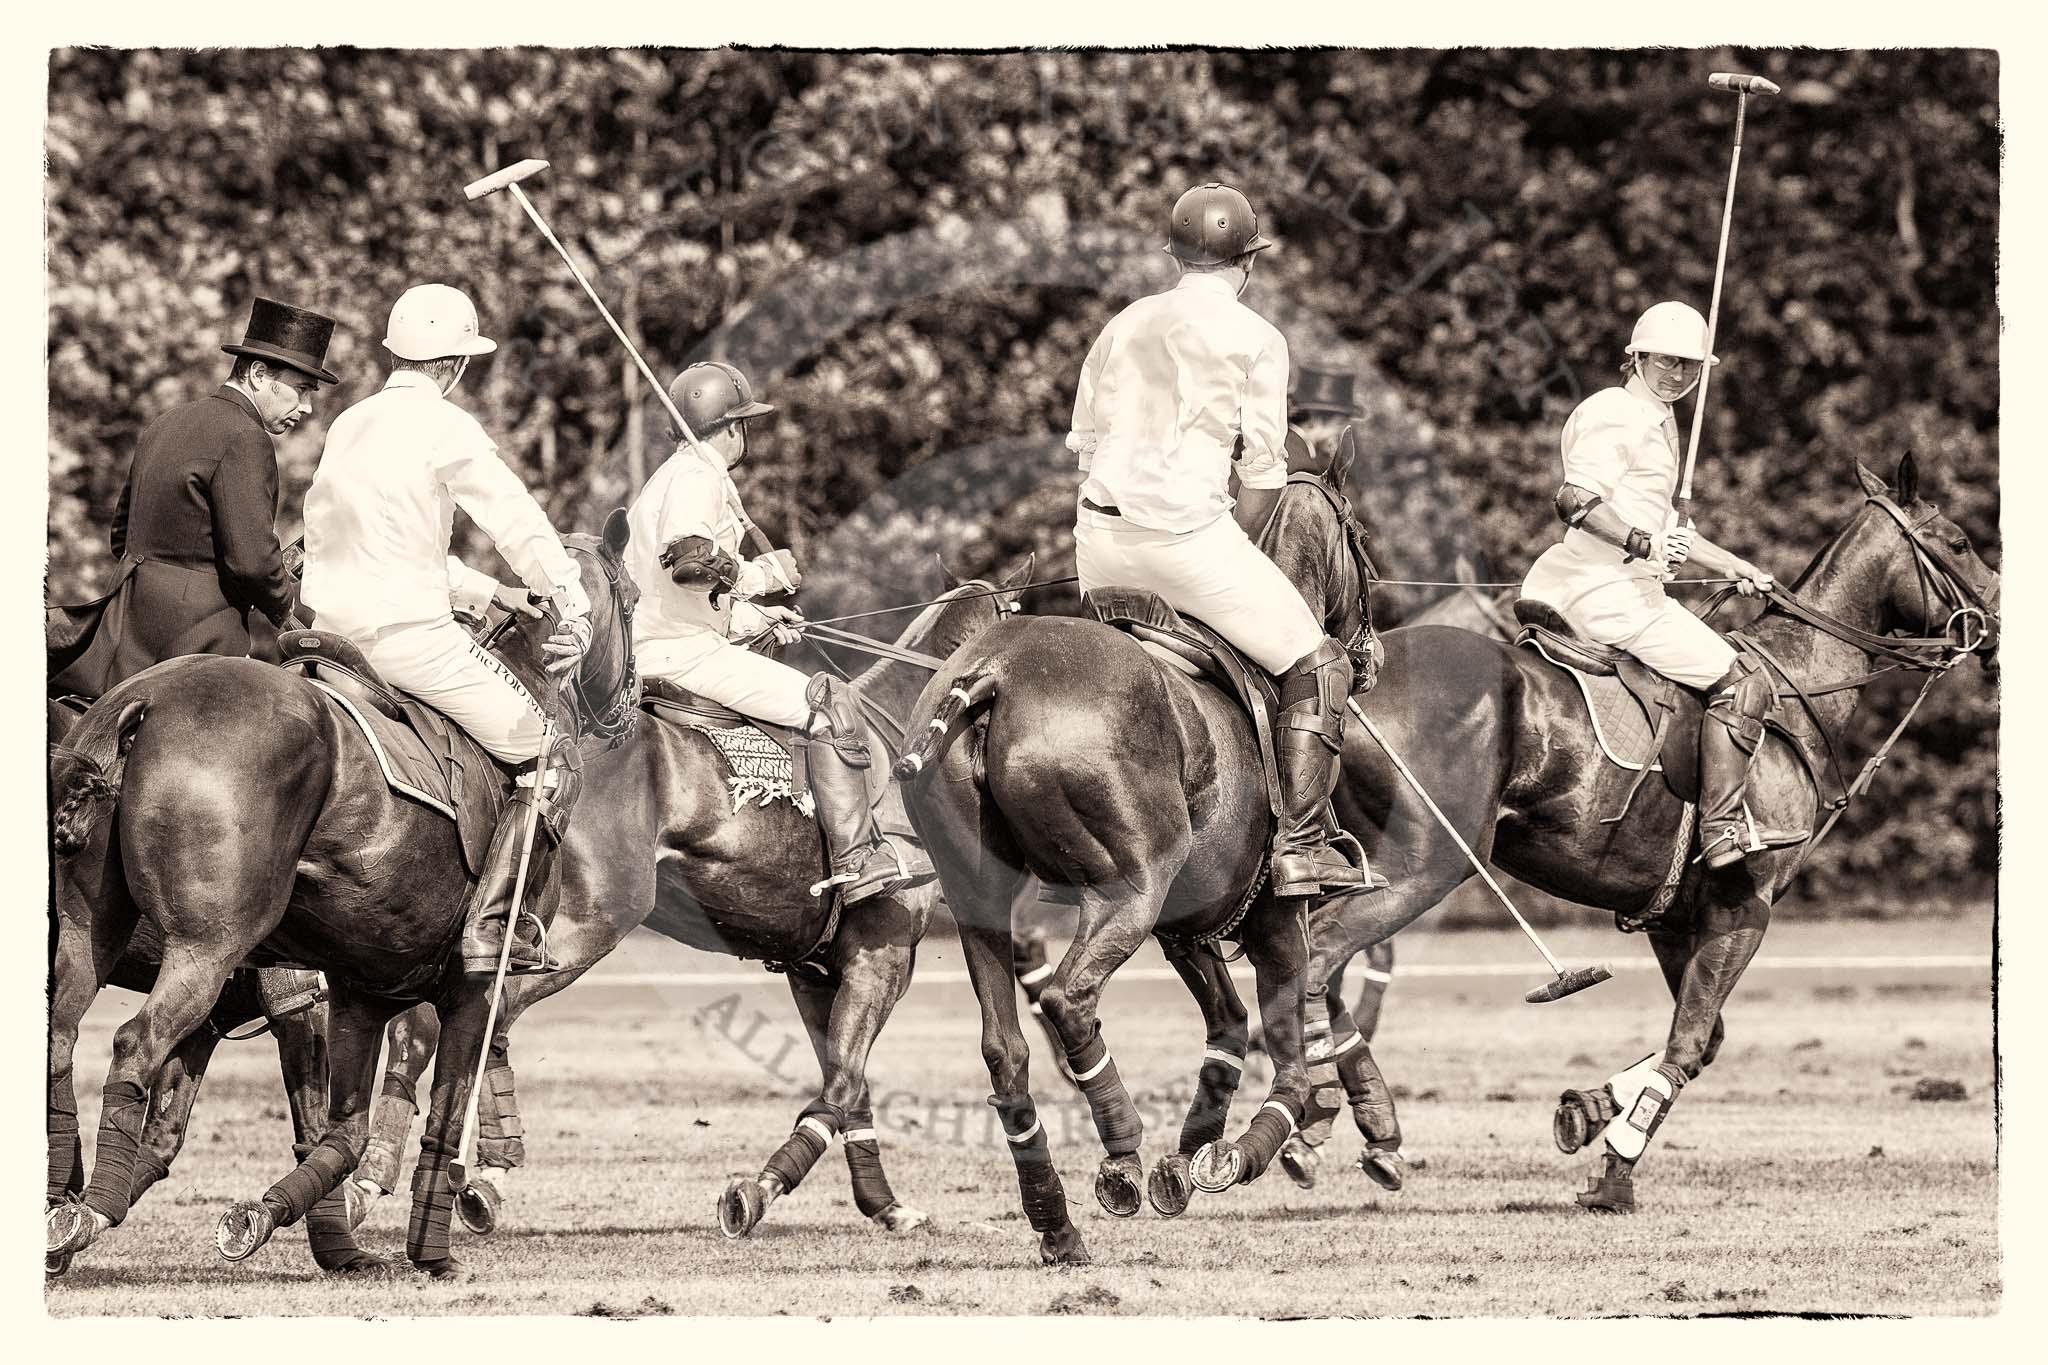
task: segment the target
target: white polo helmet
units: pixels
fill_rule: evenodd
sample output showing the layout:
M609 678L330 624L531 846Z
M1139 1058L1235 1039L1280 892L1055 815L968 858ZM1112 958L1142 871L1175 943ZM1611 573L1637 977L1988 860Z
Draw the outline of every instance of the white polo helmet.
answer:
M496 351L496 342L479 334L478 314L471 300L459 290L439 283L416 286L407 290L392 307L383 346L395 355L405 360L424 361L445 357L482 355Z
M1681 301L1664 301L1652 306L1638 319L1626 350L1632 354L1657 354L1710 363L1719 362L1708 354L1709 340L1707 322L1695 308Z

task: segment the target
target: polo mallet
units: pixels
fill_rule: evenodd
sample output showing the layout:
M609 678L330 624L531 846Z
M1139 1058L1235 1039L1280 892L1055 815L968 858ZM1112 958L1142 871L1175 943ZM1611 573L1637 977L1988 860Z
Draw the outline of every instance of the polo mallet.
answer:
M635 346L567 251L521 188L519 183L548 168L549 161L529 158L465 185L465 198L474 201L502 190L508 190L547 241L552 245L627 351L684 438L685 443L701 455L710 456ZM762 556L771 556L775 549L757 525L747 516L728 472L723 479L726 496L742 527ZM784 589L793 593L796 587L775 560L767 560Z
M1776 94L1781 88L1764 77L1722 72L1709 74L1708 83L1712 88L1735 92L1738 97L1737 115L1707 325L1707 360L1703 361L1680 488L1673 504L1682 525L1691 526L1692 482L1713 365L1714 343L1717 333L1719 308L1745 122L1747 96L1752 92Z
M534 771L536 787L524 830L511 901L509 906L476 1069L473 1073L458 1151L448 1167L451 1185L457 1192L466 1188L478 1138L481 1092L484 1086L491 1044L500 1008L513 944L523 903L532 848L536 837L544 794L540 785L546 781L557 734L551 721L545 726Z
M1393 762L1409 786L1422 801L1539 952L1557 978L1529 991L1525 996L1526 1003L1544 1003L1555 1001L1611 979L1611 968L1604 963L1567 972L1512 903L1481 860L1477 857L1354 698L1348 702L1350 711Z

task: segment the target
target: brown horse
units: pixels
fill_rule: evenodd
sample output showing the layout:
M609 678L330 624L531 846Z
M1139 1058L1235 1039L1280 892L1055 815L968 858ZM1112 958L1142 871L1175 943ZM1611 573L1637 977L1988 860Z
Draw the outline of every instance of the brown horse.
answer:
M1691 860L1687 801L1661 782L1645 783L1619 824L1601 820L1622 806L1632 775L1604 761L1573 679L1535 653L1455 629L1416 625L1386 633L1387 662L1376 690L1359 704L1477 854L1543 891L1643 923L1676 1004L1661 1064L1689 1081L1711 1062L1723 1041L1722 1008L1762 940L1772 905L1802 865L1804 846L1774 850L1713 873ZM1748 799L1760 824L1813 831L1847 791L1836 747L1866 683L1893 668L1922 670L1930 682L1972 653L1994 663L1999 581L1955 525L1919 496L1918 470L1910 454L1898 466L1895 491L1858 465L1864 504L1787 591L1777 592L1738 639L1756 647L1776 676L1785 723L1797 741L1769 731L1752 768ZM1351 899L1311 923L1311 980L1414 921L1473 874L1470 864L1409 788L1377 740L1357 726L1347 727L1338 813L1393 881L1385 894ZM1379 1145L1394 1120L1393 1100L1363 1044L1339 1033L1331 1051L1368 1145ZM1597 1091L1569 1091L1555 1119L1559 1147L1573 1152L1632 1105L1631 1068ZM1578 1202L1597 1211L1633 1211L1633 1168L1644 1144L1614 1130L1633 1154L1608 1151L1604 1170ZM1683 867L1674 898L1664 889L1674 867ZM1675 723L1697 723L1697 701Z
M775 1199L795 1189L835 1135L843 1135L856 1206L891 1232L915 1229L929 1220L921 1211L896 1199L883 1170L865 1071L869 1051L910 981L915 953L939 894L931 883L864 902L841 916L808 889L820 878L824 856L815 819L784 801L735 803L723 775L724 761L705 733L655 713L628 744L585 765L586 799L604 812L604 819L576 821L568 837L562 900L548 938L562 971L512 981L492 1050L478 1182L463 1193L461 1216L480 1233L495 1227L507 1174L524 1161L505 1032L526 1010L574 982L641 923L690 947L779 964L818 1058L824 1084L757 1178L735 1178L717 1201L725 1235L744 1236ZM357 1176L375 1195L396 1186L403 1144L415 1111L410 1097L436 1047L435 1015L422 1006L393 1024L391 1058L367 1156ZM897 648L943 657L974 640L1012 608L1030 576L1029 563L1000 584L969 579L944 595L911 622ZM862 674L856 684L892 755L902 747L901 723L925 676L917 665L885 659ZM883 823L901 828L901 795L892 785L884 791Z
M1110 1213L1129 1217L1140 1208L1142 1123L1100 1035L1096 1007L1107 979L1155 932L1170 943L1169 956L1203 1007L1210 1048L1179 1153L1161 1162L1152 1179L1153 1202L1167 1212L1185 1207L1189 1183L1212 1192L1259 1175L1302 1114L1307 1092L1300 1022L1306 952L1302 905L1262 894L1269 808L1252 723L1241 705L1217 687L1162 665L1128 635L1091 620L1042 616L999 623L934 677L912 715L925 734L895 770L909 779L909 810L939 871L982 1015L982 1046L1027 1213L1045 1263L1086 1262L1032 1097L1013 984L1012 905L1030 876L1079 897L1077 935L1037 1000L1087 1098L1106 1152L1095 1182L1098 1199ZM1331 634L1361 644L1369 627L1347 508L1320 487L1291 482L1281 496L1268 540L1274 558ZM1245 1050L1245 1019L1215 955L1191 947L1227 934L1240 939L1256 970L1260 1008L1276 1064L1269 1097L1237 1143L1217 1142Z
M88 710L52 763L57 855L48 1109L51 1148L47 1258L72 1257L128 1214L150 1087L178 1043L202 1023L236 966L286 963L323 971L328 983L329 1124L311 1152L261 1199L230 1209L215 1240L225 1256L238 1260L327 1199L359 1159L384 1023L403 1007L422 1000L435 1003L455 1056L477 1055L491 987L465 978L453 956L470 887L452 822L390 791L368 742L307 680L255 660L197 656L170 660L122 683ZM565 536L592 602L596 637L567 688L578 700L570 721L616 737L632 722L630 617L636 591L621 564L627 521L614 512L601 538ZM161 939L160 966L146 1001L115 1035L91 1183L85 1184L71 1072L78 1022L142 923ZM448 1225L453 1196L448 1172L471 1078L462 1066L438 1074L406 1248L411 1261L434 1274L449 1272ZM550 627L546 617L514 625L502 659L536 695L552 695L539 647Z

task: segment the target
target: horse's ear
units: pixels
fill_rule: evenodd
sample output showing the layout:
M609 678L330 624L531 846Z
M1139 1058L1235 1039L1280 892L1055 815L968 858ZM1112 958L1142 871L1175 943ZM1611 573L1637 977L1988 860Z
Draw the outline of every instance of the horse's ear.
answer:
M1020 567L1004 578L1000 586L1006 589L1021 588L1030 582L1035 565L1035 551L1027 554Z
M1862 487L1868 496L1881 497L1889 496L1890 490L1883 480L1872 473L1858 461L1856 465L1857 474Z
M622 554L630 539L630 525L627 511L623 508L615 508L607 517L603 527L602 538L607 551L615 558Z
M942 552L935 552L934 557L940 569L948 591L960 586L963 580L951 569Z
M1897 467L1894 482L1897 491L1896 500L1903 506L1909 506L1918 499L1919 472L1914 454L1909 450L1901 459Z
M1331 483L1340 491L1347 486L1348 478L1358 453L1355 427L1347 422L1337 439L1335 453L1329 476Z

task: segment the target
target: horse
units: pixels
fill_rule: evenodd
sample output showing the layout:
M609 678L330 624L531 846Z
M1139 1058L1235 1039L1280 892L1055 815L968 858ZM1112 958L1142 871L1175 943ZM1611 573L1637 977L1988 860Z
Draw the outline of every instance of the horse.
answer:
M1385 746L1358 726L1347 727L1337 802L1339 817L1393 881L1382 895L1349 898L1311 922L1310 981L1422 916L1474 873L1464 854L1428 813L1391 759L1397 753L1478 857L1561 899L1615 912L1622 928L1645 928L1675 1005L1660 1063L1689 1082L1713 1061L1725 1038L1721 1010L1761 943L1771 912L1825 826L1800 845L1760 853L1711 873L1690 852L1691 819L1680 771L1630 792L1630 774L1604 760L1574 679L1533 651L1443 626L1417 625L1386 632L1387 659L1377 689L1353 703L1379 727ZM1844 806L1875 766L1852 787L1840 771L1839 738L1871 679L1899 669L1926 673L1928 686L1972 654L1995 669L1999 580L1952 521L1921 497L1918 467L1909 453L1888 484L1857 464L1861 507L1788 588L1770 591L1765 607L1732 640L1761 657L1775 678L1783 727L1768 730L1752 765L1748 800L1759 824L1814 831L1816 817ZM1607 1161L1576 1202L1594 1212L1634 1212L1634 1166L1672 1097L1648 1104L1633 1140L1624 1131L1648 1060L1597 1089L1566 1091L1552 1122L1559 1149L1574 1153L1608 1124ZM1394 1102L1362 1042L1339 1033L1329 1050L1367 1140L1394 1124ZM1694 698L1675 723L1696 727L1700 703ZM1684 768L1666 745L1665 769Z
M1096 1012L1103 985L1153 933L1203 1009L1209 1048L1178 1152L1157 1164L1145 1192L1162 1213L1179 1213L1194 1187L1214 1193L1261 1174L1302 1114L1307 1095L1301 1020L1306 952L1302 901L1281 902L1264 891L1268 799L1251 717L1233 696L1155 661L1133 637L1094 620L1027 616L997 624L935 674L911 715L920 738L897 764L911 816L937 866L981 1012L982 1049L1028 1217L1044 1264L1086 1264L1089 1253L1072 1221L1029 1086L1029 1049L1020 1031L1012 979L1012 905L1032 876L1079 899L1077 934L1037 998L1087 1099L1106 1153L1094 1182L1098 1201L1115 1216L1134 1216L1140 1205L1142 1123L1101 1036ZM1317 476L1290 478L1262 540L1329 632L1361 653L1370 639L1363 557L1347 503ZM1256 970L1260 1008L1276 1061L1269 1097L1238 1141L1219 1140L1245 1052L1245 1019L1219 958L1201 946L1228 934L1242 943Z
M455 1056L475 1056L493 994L491 983L465 978L453 953L471 888L453 821L391 791L369 742L307 679L257 660L196 655L166 661L120 684L88 710L52 763L56 884L47 1119L51 1146L45 1264L69 1260L128 1215L149 1087L177 1043L203 1021L236 966L290 964L322 971L328 980L328 1125L311 1151L258 1201L240 1201L222 1217L215 1246L236 1261L327 1199L360 1158L383 1025L403 1007L433 1002ZM582 748L623 738L634 722L631 616L637 592L620 559L629 534L624 511L614 511L599 536L564 536L593 606L594 640L563 688L571 698L565 740ZM90 1185L86 1183L73 1095L72 1062L79 1020L142 923L161 938L160 965L146 1000L116 1032ZM409 1261L435 1276L456 1271L448 1249L452 1157L472 1078L462 1066L438 1074L406 1243ZM547 617L512 621L499 659L537 696L553 695L540 647L551 625Z
M508 982L504 1012L493 1038L489 1070L479 1178L462 1193L459 1214L478 1233L495 1229L510 1170L524 1161L505 1031L529 1008L570 985L641 924L694 948L768 961L783 972L822 1071L822 1087L801 1112L793 1132L755 1178L735 1177L716 1202L721 1231L735 1239L751 1232L775 1200L797 1188L835 1135L843 1135L855 1202L862 1214L891 1232L925 1226L928 1215L896 1198L883 1169L865 1070L869 1052L910 982L915 953L939 894L930 882L865 902L843 915L808 889L822 874L823 850L815 820L784 800L736 802L722 774L724 760L704 732L654 713L631 742L585 765L586 797L606 812L605 820L575 822L568 837L562 899L548 938L562 970ZM868 714L892 751L902 748L902 717L915 694L915 650L942 657L971 642L1013 608L1030 575L1029 563L1000 583L960 581L913 620L894 650L855 680ZM414 1110L411 1095L436 1047L435 1015L422 1006L393 1022L389 1065L359 1180L373 1197L395 1186ZM891 783L883 797L900 811L900 795Z

